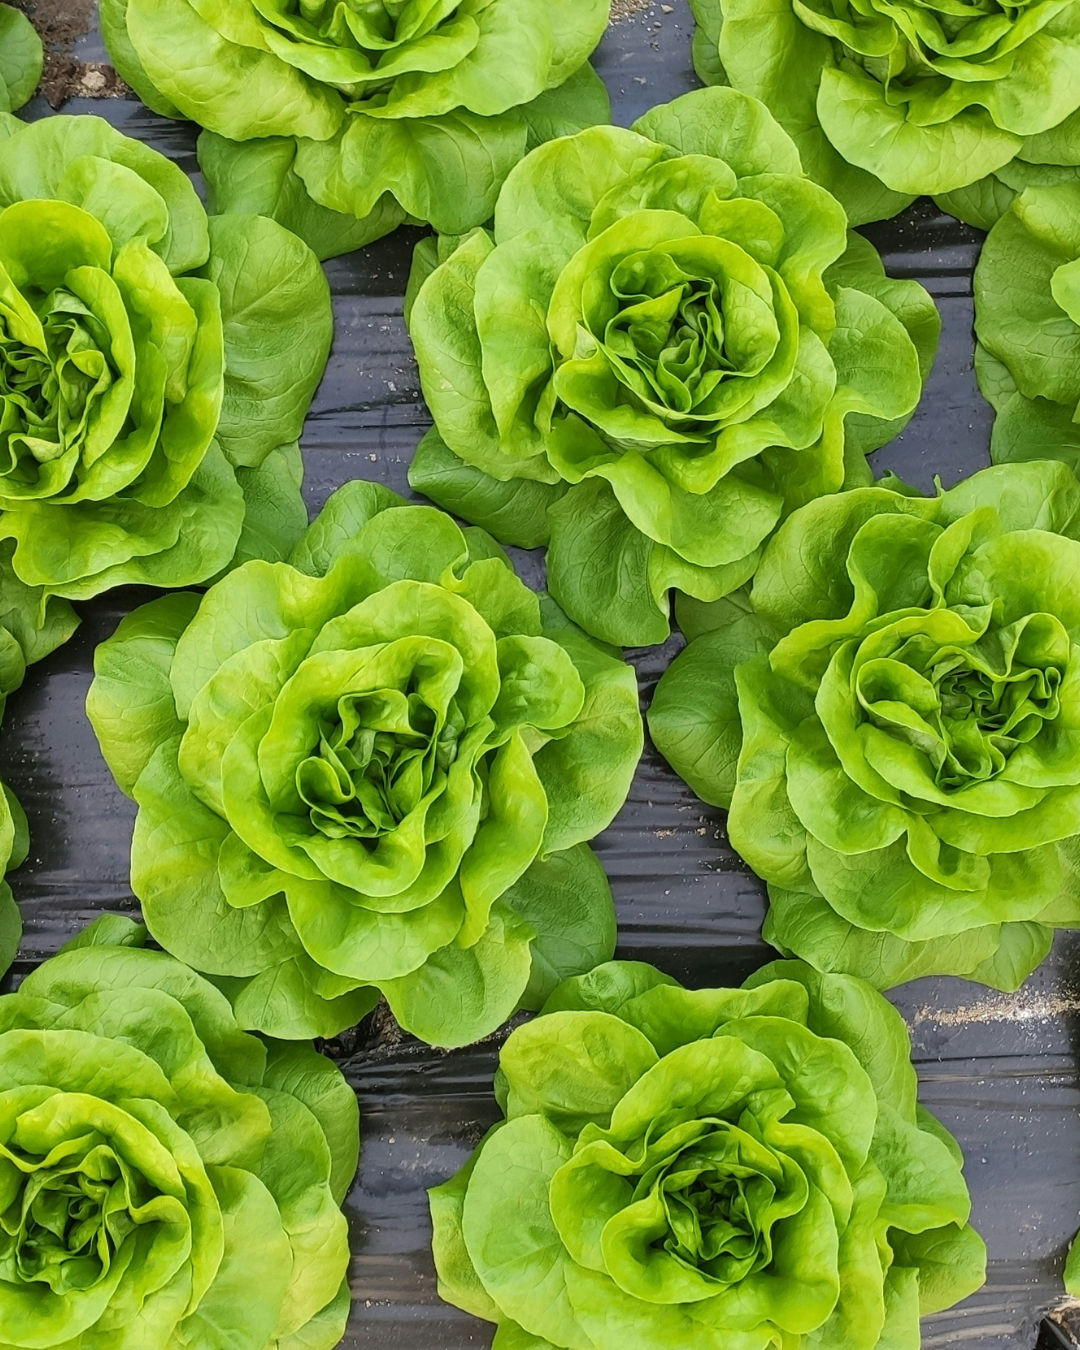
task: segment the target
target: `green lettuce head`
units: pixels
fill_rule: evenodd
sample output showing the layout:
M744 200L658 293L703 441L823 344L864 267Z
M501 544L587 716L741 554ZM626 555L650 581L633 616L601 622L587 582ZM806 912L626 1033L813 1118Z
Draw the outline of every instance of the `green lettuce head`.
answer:
M977 337L976 366L981 390L997 411L991 449L995 462L1056 458L1080 470L1080 289L1080 187L1079 183L1049 188L1030 188L1021 193L987 236L974 275Z
M23 12L0 2L0 114L15 112L29 100L41 79L44 58L43 45L33 26Z
M884 989L921 975L950 974L1014 990L1048 953L1055 926L1080 927L1080 483L1060 462L994 466L930 500L878 485L819 501L795 514L771 542L750 591L710 606L685 605L679 620L691 642L661 679L648 720L655 745L701 798L729 809L730 842L770 886L765 939L821 969L848 971Z
M561 985L536 1020L512 1033L503 1050L495 1088L505 1115L457 1178L430 1193L440 1291L446 1300L499 1325L492 1350L860 1350L919 1345L919 1315L948 1308L980 1287L985 1277L985 1245L968 1223L971 1207L957 1143L919 1103L904 1021L882 997L857 978L821 974L798 962L778 962L760 971L742 987L689 991L648 965L615 962Z
M764 543L784 515L811 498L869 478L863 456L892 437L915 408L936 346L940 323L932 301L917 283L889 281L872 246L848 233L844 214L834 198L803 175L794 143L757 101L727 88L699 91L650 112L631 131L604 126L538 148L511 174L499 198L493 229L418 246L406 311L436 432L421 446L410 473L412 486L511 545L547 546L550 591L574 621L604 641L643 646L665 640L672 587L709 601L731 592L753 575Z
M14 540L13 570L25 584L77 600L128 582L170 587L202 583L236 561L286 555L306 526L297 440L330 348L332 317L328 287L314 254L294 236L270 220L241 215L208 219L186 174L164 157L115 131L101 118L51 117L25 127L9 117L0 128L0 540Z
M532 145L610 118L607 92L587 61L608 25L609 0L230 0L101 0L102 30L117 70L152 109L168 116L187 116L207 129L198 153L218 210L264 213L297 232L324 258L358 248L410 219L455 234L488 221L502 180Z
M614 654L592 643L517 578L503 552L480 530L463 531L432 507L412 507L375 484L356 482L336 493L287 564L249 563L200 596L176 595L138 609L98 651L88 710L116 780L140 805L132 852L132 883L153 936L177 957L210 974L230 992L241 1024L287 1038L334 1034L358 1021L384 994L401 1025L432 1044L461 1045L494 1031L521 1003L536 1008L559 980L611 957L615 936L612 898L603 870L586 842L608 825L625 801L644 739L634 672Z
M356 1098L336 1067L309 1047L264 1043L240 1030L227 1000L213 986L166 954L140 950L146 931L127 919L105 915L26 979L17 993L0 998L0 1342L11 1350L222 1350L330 1350L342 1338L349 1309L347 1225L339 1207L357 1166L359 1138Z
M1024 186L1080 179L1080 4L1075 0L1039 0L1018 6L990 0L974 6L945 0L785 0L769 7L751 0L689 0L698 25L694 45L695 68L706 83L729 85L759 97L796 141L806 171L838 196L854 225L895 215L921 194L932 195L944 210L987 230Z

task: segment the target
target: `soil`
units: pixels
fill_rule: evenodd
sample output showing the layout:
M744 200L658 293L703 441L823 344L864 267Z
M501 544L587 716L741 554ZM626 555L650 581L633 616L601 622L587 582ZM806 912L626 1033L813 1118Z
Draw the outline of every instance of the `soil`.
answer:
M613 0L611 8L611 22L623 22L645 12L654 6L654 0Z
M71 98L107 98L123 96L128 90L113 68L106 63L83 61L72 55L74 44L91 30L94 17L94 0L13 0L14 5L27 14L40 34L46 50L45 68L39 89L54 110Z

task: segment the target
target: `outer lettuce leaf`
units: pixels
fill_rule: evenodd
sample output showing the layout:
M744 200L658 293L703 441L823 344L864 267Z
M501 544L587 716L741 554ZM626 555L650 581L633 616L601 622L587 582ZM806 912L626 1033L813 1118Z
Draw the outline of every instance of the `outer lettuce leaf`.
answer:
M650 113L631 130L594 128L535 149L510 175L498 198L493 230L454 231L418 246L405 311L436 429L418 450L410 482L442 505L490 529L504 542L529 547L547 544L551 592L570 616L595 636L618 645L650 645L666 638L671 590L713 602L747 582L778 522L808 500L869 479L863 456L901 430L916 405L937 344L940 320L921 286L889 280L869 244L848 233L840 205L803 174L796 145L759 102L727 88L698 91Z
M267 1044L242 1031L228 1002L212 985L165 953L144 951L145 928L106 914L0 1001L5 1136L18 1141L3 1148L12 1204L36 1205L35 1217L12 1236L18 1260L11 1263L0 1321L5 1344L112 1346L119 1350L163 1350L176 1344L272 1350L285 1346L330 1350L342 1336L350 1302L343 1282L349 1258L347 1224L338 1207L357 1167L359 1130L355 1096L336 1067L307 1047ZM54 1197L47 1216L32 1191Z
M919 1105L907 1031L897 1012L867 984L791 961L766 967L739 989L687 990L648 966L613 962L559 986L537 1019L513 1032L501 1052L496 1091L506 1119L489 1132L461 1173L430 1193L440 1294L448 1301L496 1324L498 1347L590 1346L602 1350L690 1345L711 1350L826 1347L861 1350L918 1343L920 1314L952 1306L982 1286L986 1248L969 1223L971 1207L956 1141Z
M981 390L997 411L990 453L997 463L1044 459L1056 459L1080 469L1080 431L1075 420L1080 394L1080 236L1076 215L1080 199L1080 181L1051 186L1031 186L1022 190L988 235L975 274L977 353L976 367Z
M13 568L21 581L50 595L84 600L116 585L138 583L169 587L205 583L239 557L284 557L297 541L302 508L294 447L329 351L333 323L328 288L315 255L293 235L270 220L246 214L208 219L186 175L164 158L93 117L57 117L26 126L0 142L0 401L6 469L0 476L0 538L14 541Z
M22 582L12 568L10 544L0 545L0 714L2 718L8 696L21 687L28 665L43 659L60 646L74 633L79 621L70 604ZM30 845L27 822L21 807L9 789L0 783L0 976L6 971L16 955L22 932L21 920L11 889L3 878L6 873L19 867L25 859Z
M242 1024L287 1039L334 1035L363 1017L383 994L403 1026L431 1044L458 1045L482 1038L523 1005L537 1007L563 978L609 958L616 938L608 881L587 843L611 822L625 800L643 741L635 674L615 653L598 646L522 584L492 538L360 481L337 492L285 563L248 562L198 596L172 595L135 611L97 651L88 711L116 782L140 804L132 853L133 884L154 937L171 953L210 976L229 997Z
M611 118L607 93L587 62L608 24L608 0L556 0L540 6L528 0L451 0L407 7L383 1L346 12L329 0L306 6L301 14L239 0L224 8L197 0L105 0L101 13L105 40L118 70L150 107L167 115L189 117L206 128L199 156L217 210L263 214L296 231L322 259L349 251L386 234L407 218L432 223L439 231L461 233L484 223L492 213L500 186L527 148Z
M44 52L41 41L29 20L21 11L7 4L0 4L0 113L13 113L23 106L33 94L40 80L43 68Z
M852 972L883 989L926 974L953 974L1003 989L1015 989L1047 955L1055 928L1080 926L1076 882L1080 845L1080 800L1077 796L1080 708L1075 578L1080 576L1080 484L1064 464L1042 461L995 466L930 500L876 486L816 501L793 514L767 547L750 593L680 611L692 641L661 679L648 717L654 744L703 799L728 808L731 842L769 885L771 906L763 936L821 970Z

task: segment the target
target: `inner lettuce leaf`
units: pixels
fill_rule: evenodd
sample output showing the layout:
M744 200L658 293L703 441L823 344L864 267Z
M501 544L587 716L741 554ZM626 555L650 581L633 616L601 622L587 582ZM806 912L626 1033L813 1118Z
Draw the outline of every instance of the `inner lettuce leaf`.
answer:
M1030 187L1021 192L989 234L982 249L974 278L977 335L976 368L981 391L997 412L990 450L995 463L1055 458L1080 471L1080 425L1077 420L1080 401L1080 182L1052 187Z
M306 528L297 440L329 352L333 325L328 286L312 250L279 224L251 214L209 218L181 168L97 118L58 116L24 126L11 118L0 144L0 540L13 542L12 568L21 582L42 592L79 601L122 583L174 587L201 583L251 557L284 558Z
M227 1000L208 982L165 953L143 950L147 930L127 918L105 914L0 1001L0 1340L13 1350L287 1350L331 1350L342 1339L350 1307L348 1226L340 1208L359 1161L357 1098L336 1066L307 1046L267 1043L241 1030Z
M31 22L21 11L7 4L0 3L0 115L17 112L32 96L41 78L44 60L43 45Z
M411 486L510 545L547 546L551 593L575 622L602 640L629 647L659 643L668 635L671 589L713 602L747 582L777 524L806 501L871 479L864 457L901 431L919 400L936 348L941 322L931 299L918 283L888 279L872 245L849 231L841 205L803 173L795 143L756 98L715 87L652 110L630 130L599 126L535 149L508 177L495 209L494 227L420 243L406 297L406 314L435 431L421 444L410 470Z
M496 1350L674 1350L879 1350L920 1345L920 1316L949 1308L983 1285L987 1248L970 1223L971 1204L957 1143L919 1103L908 1034L900 1015L866 983L787 960L765 967L739 988L688 990L647 964L612 962L559 987L536 1020L514 1031L502 1049L495 1087L504 1114L457 1177L429 1192L440 1293L445 1300L497 1325Z
M356 1023L384 996L402 1026L430 1044L456 1047L490 1034L520 1006L536 1008L560 980L610 958L616 941L613 904L607 877L587 842L608 826L626 799L644 739L635 674L617 653L586 638L548 598L529 591L491 537L369 482L354 482L336 492L286 563L249 562L200 595L177 593L136 610L97 651L88 712L117 783L140 805L132 847L132 884L156 941L227 991L242 1025L284 1038L331 1036Z
M930 194L945 211L987 230L1025 187L1080 180L1080 1L1038 0L1017 4L994 0L972 5L945 0L789 0L766 6L755 0L689 0L697 25L693 48L696 71L707 84L729 85L760 98L796 142L807 174L838 196L853 225L894 216L919 195Z
M883 989L923 975L955 975L1005 990L1016 989L1046 956L1056 928L1080 928L1080 483L1064 463L1044 460L995 466L930 499L878 485L818 501L795 513L770 542L751 589L712 605L687 604L679 618L690 643L660 680L649 716L651 739L702 799L728 809L728 838L770 888L765 940L822 970L854 973Z
M101 0L102 32L116 68L149 107L167 116L186 116L205 128L198 152L216 210L252 212L272 217L300 235L323 259L363 246L407 220L432 223L440 232L462 233L489 220L502 182L529 147L610 119L608 93L588 62L607 25L611 0L365 0L363 4L318 0Z

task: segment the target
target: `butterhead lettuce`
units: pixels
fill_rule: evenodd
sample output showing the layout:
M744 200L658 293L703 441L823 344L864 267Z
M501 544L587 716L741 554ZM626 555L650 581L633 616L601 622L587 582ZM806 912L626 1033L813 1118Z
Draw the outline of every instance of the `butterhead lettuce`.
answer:
M1063 464L1040 461L994 467L929 500L879 485L811 503L791 517L769 545L750 591L710 606L685 605L680 621L691 642L661 679L648 721L656 746L703 800L728 808L729 840L770 887L765 939L823 970L850 971L884 989L920 975L950 974L1014 990L1047 955L1055 928L1080 925L1080 483Z
M494 1031L521 1003L536 1008L558 980L611 957L615 934L611 889L587 842L609 824L626 798L644 738L633 669L574 629L551 602L527 589L489 535L459 527L431 507L411 507L382 487L357 481L336 493L286 564L248 563L199 595L177 594L138 609L99 650L88 710L117 783L140 804L132 851L132 884L156 940L229 990L241 1024L286 1038L336 1034L368 1012L383 993L402 1026L432 1044L461 1045Z
M42 75L44 55L41 40L26 15L9 5L0 3L0 114L15 112L30 99Z
M919 1345L919 1315L947 1308L982 1286L986 1247L968 1222L971 1207L958 1146L919 1102L907 1031L898 1013L862 980L818 973L800 962L779 962L758 972L741 988L688 990L646 964L611 963L558 988L538 1019L512 1033L503 1049L495 1088L505 1115L457 1177L430 1193L440 1291L447 1300L498 1325L496 1350L852 1350Z
M920 194L932 195L946 211L987 230L1023 187L1076 180L1080 174L1080 6L1075 0L1042 0L1017 6L992 0L974 6L949 0L783 0L768 6L756 0L689 0L698 25L694 46L695 67L706 83L729 84L761 99L797 142L805 171L839 197L854 225L895 215Z
M594 128L540 147L512 172L498 199L493 229L419 244L405 309L436 431L422 444L409 473L413 487L512 545L547 546L550 591L574 621L601 639L629 647L665 640L671 589L714 601L751 577L765 542L784 516L811 498L869 478L864 455L892 438L915 408L936 347L940 323L933 303L918 283L889 280L872 246L850 233L839 203L804 175L795 145L760 102L732 89L700 90L650 112L631 129Z
M187 116L207 129L199 151L217 210L253 211L273 217L300 234L324 257L359 247L410 219L456 234L488 220L501 182L530 145L610 118L607 92L587 62L608 24L609 0L314 0L103 0L102 29L117 70L153 110L172 116Z
M329 351L333 323L328 288L315 255L298 239L270 220L248 214L208 219L189 179L176 165L97 118L61 116L25 126L9 118L0 132L0 539L14 541L13 567L21 581L48 594L83 600L115 585L134 583L171 587L200 583L246 557L284 557L306 526L297 439Z
M105 915L0 1001L0 1342L14 1350L223 1350L328 1350L340 1342L349 1310L347 1225L339 1207L356 1169L359 1140L356 1098L337 1068L308 1046L267 1044L240 1030L228 1002L212 985L164 953L140 950L146 930L120 916Z

